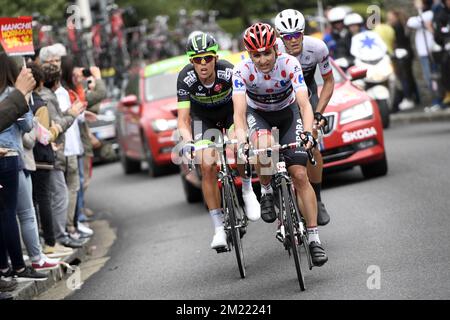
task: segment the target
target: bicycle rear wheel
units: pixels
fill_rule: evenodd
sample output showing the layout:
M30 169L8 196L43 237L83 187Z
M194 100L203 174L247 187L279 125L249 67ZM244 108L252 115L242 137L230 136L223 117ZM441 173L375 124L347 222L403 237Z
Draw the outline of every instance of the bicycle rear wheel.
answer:
M301 291L305 291L305 283L303 274L301 268L299 248L299 244L297 240L296 229L294 223L293 215L299 216L292 201L296 200L291 198L291 195L288 191L286 180L282 179L281 186L282 198L284 203L284 207L286 219L286 228L289 234L289 240L291 249L295 264L298 280L300 287Z
M244 256L242 241L240 233L240 228L239 226L240 222L238 218L237 210L239 210L236 203L237 199L237 195L233 189L232 186L228 180L226 180L223 186L224 192L225 203L224 204L224 211L228 213L229 219L232 242L235 252L238 266L241 278L245 278L246 274Z

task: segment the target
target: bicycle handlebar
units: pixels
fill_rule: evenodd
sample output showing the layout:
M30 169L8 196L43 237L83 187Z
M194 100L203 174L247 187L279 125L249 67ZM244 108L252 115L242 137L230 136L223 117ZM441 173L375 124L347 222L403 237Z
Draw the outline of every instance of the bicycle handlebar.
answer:
M237 145L239 140L235 139L228 139L220 143L212 143L205 145L199 146L195 146L193 152L192 150L192 154L195 152L204 150L209 149L220 149L225 147L223 146L232 145ZM188 167L190 172L193 168L194 166L193 162L194 162L193 156L192 159L188 159ZM249 163L247 160L245 168L245 173L247 176L250 171L249 167ZM183 150L179 150L179 156L183 156Z
M299 142L295 142L287 144L282 145L278 144L271 147L260 149L252 149L250 150L250 154L251 156L261 154L265 154L269 157L271 157L271 153L274 151L279 151L281 152L286 150L293 149L300 147L303 147L305 143L303 141ZM310 150L306 150L309 160L314 167L317 163L312 152L312 149L308 149Z

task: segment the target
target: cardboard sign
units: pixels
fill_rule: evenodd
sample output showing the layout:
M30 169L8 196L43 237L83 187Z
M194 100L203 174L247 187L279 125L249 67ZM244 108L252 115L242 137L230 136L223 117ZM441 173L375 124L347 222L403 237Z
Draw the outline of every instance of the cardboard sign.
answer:
M33 39L32 30L32 16L25 16L27 17L9 18L0 18L0 41L6 53L11 56L18 55L34 55Z

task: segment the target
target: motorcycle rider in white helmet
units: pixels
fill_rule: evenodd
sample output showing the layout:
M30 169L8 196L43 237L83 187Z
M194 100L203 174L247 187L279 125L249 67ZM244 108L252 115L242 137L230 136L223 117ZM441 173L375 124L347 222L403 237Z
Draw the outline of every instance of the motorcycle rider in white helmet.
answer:
M331 25L331 33L324 35L324 41L327 45L330 51L330 56L335 59L342 58L346 58L350 56L350 50L351 38L352 36L344 24L344 20L348 12L344 8L340 7L335 7L328 12L327 17L328 20Z
M277 40L278 50L289 54L297 58L301 65L306 83L309 91L309 99L315 113L315 125L313 131L314 138L318 139L318 130L326 126L326 119L322 115L332 96L334 88L334 79L332 69L329 60L329 51L326 45L322 40L309 36L304 36L305 22L304 16L298 10L288 9L279 13L275 19L275 27L280 37ZM317 198L318 214L318 225L325 225L331 220L321 199L321 191L323 163L322 155L317 147L314 151L314 156L317 162L316 166L308 165L308 176ZM319 67L324 83L320 96L318 96L317 87L314 76L317 65Z
M352 36L361 32L364 30L363 27L364 21L362 17L362 16L357 13L351 13L347 15L346 15L344 19L344 24L349 30L352 35Z

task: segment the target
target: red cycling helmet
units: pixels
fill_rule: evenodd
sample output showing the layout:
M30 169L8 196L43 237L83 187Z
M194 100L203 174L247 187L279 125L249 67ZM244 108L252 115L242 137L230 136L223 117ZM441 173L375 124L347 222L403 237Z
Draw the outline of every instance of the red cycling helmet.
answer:
M268 24L264 23L256 23L246 29L243 39L245 47L247 51L251 51L262 52L275 46L276 42L276 36L273 27Z

